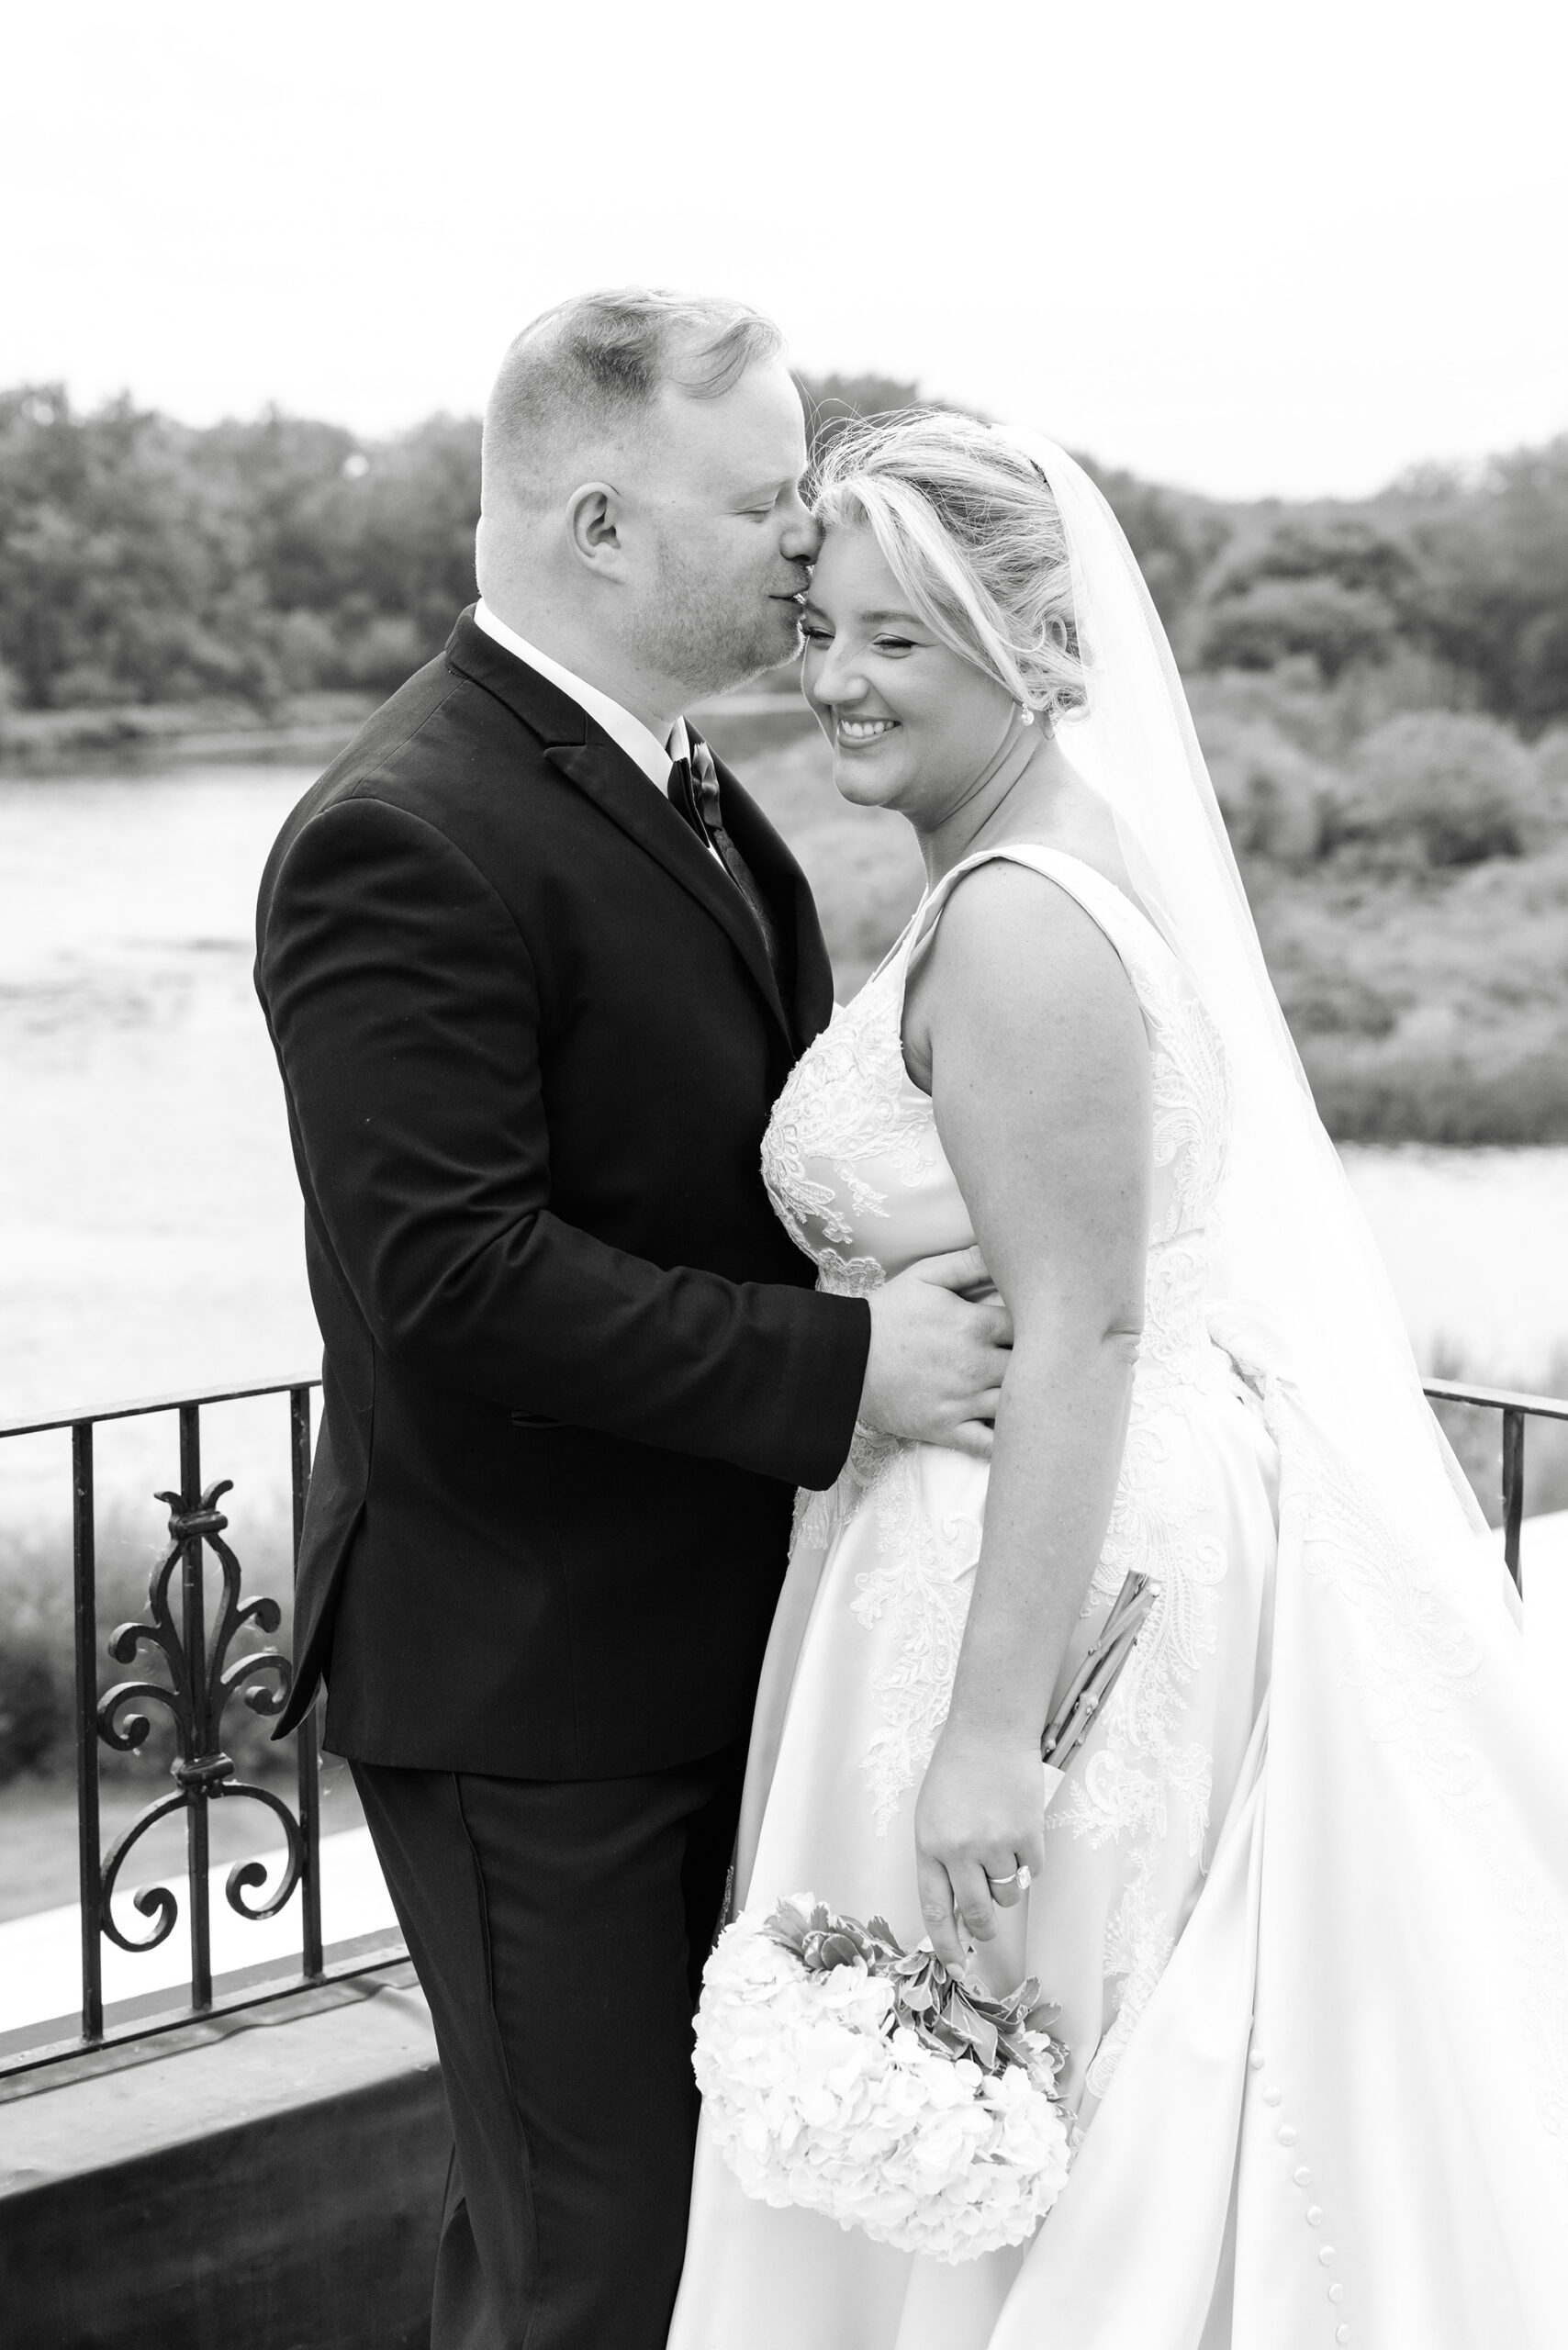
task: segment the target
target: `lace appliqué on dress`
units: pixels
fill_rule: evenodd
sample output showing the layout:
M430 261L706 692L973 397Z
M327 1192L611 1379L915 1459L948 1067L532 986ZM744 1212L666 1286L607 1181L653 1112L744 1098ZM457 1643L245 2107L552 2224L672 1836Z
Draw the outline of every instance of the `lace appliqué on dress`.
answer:
M856 1423L847 1460L833 1486L819 1490L801 1489L796 1494L790 1540L790 1557L801 1548L825 1550L838 1528L853 1515L900 1449L898 1439ZM846 1259L832 1248L818 1251L818 1289L827 1293L867 1297L886 1280L885 1269L876 1258L867 1255Z
M878 1479L873 1497L880 1565L858 1576L853 1613L867 1628L889 1619L897 1642L891 1663L874 1676L872 1685L880 1699L881 1726L873 1735L862 1766L869 1783L877 1833L885 1836L897 1815L903 1794L924 1774L946 1715L983 1533L980 1518L959 1512L935 1522L924 1506L915 1448L901 1445Z
M874 1160L910 1179L920 1176L933 1164L937 1147L929 1102L906 1084L901 1031L902 961L895 957L848 1005L837 1007L828 1026L798 1062L779 1096L764 1140L761 1170L774 1207L799 1247L823 1262L824 1251L810 1232L812 1224L833 1250L853 1246L855 1229L839 1204L861 1217L887 1214L886 1194L857 1172L858 1166ZM829 1170L831 1182L807 1171L812 1164Z
M1159 1035L1152 1069L1154 1165L1171 1169L1171 1194L1164 1224L1152 1236L1156 1244L1206 1223L1222 1177L1229 1136L1230 1096L1228 1072L1218 1032L1202 1002L1145 962L1137 973L1140 999Z
M1146 1848L1136 1857L1123 1901L1108 1921L1103 1967L1107 1980L1121 1979L1122 1988L1115 2014L1084 2075L1085 2094L1099 2098L1106 2094L1120 2060L1173 1952L1175 1941L1166 1912L1156 1908L1151 1895L1156 1859L1152 1848Z
M898 1438L857 1424L853 1433L848 1457L834 1486L815 1491L801 1489L797 1493L791 1529L790 1557L800 1549L825 1550L838 1530L858 1509L905 1449Z

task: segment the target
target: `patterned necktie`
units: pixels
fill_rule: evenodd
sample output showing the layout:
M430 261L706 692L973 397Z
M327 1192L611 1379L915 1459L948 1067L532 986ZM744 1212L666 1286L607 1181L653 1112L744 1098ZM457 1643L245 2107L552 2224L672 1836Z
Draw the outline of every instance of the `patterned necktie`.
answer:
M703 739L689 733L690 758L673 760L667 789L672 804L700 838L711 844L746 905L759 931L776 983L782 990L780 950L776 926L753 874L722 821L720 783L711 753Z

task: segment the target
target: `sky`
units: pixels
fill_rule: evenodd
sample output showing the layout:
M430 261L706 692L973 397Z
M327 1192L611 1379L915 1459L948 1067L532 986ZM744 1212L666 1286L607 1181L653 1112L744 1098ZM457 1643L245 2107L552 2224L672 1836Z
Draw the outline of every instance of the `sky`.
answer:
M437 409L476 412L510 334L545 305L588 285L641 282L737 293L778 319L803 369L882 373L1046 431L1113 464L1226 497L1362 495L1415 464L1464 463L1568 429L1568 139L1562 134L1568 17L1561 0L904 0L792 10L745 0L558 0L548 9L510 0L272 0L253 10L194 0L34 0L9 12L0 88L0 384L62 381L81 404L121 392L196 423L276 405L382 435Z

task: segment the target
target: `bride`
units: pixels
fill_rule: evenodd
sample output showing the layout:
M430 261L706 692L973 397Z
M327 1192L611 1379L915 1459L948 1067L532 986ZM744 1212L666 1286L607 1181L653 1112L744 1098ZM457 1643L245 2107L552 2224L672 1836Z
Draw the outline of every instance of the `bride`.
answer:
M1165 641L1125 541L1098 492L1060 449L949 416L914 415L844 433L822 469L823 543L806 615L805 685L846 797L903 813L918 837L930 885L903 938L792 1073L764 1147L770 1195L827 1288L862 1293L917 1258L978 1243L1016 1327L990 1461L862 1434L835 1489L803 1496L758 1703L737 1854L736 1907L762 1910L806 1888L1006 1987L1036 1975L1070 2055L1061 2081L1082 2133L1069 2185L1030 2244L955 2266L896 2252L813 2215L748 2200L703 2132L673 2350L1480 2350L1560 2343L1568 2282L1568 1772L1525 1678L1510 1587L1475 1541L1480 1522L1427 1409L1396 1314L1284 1033ZM1040 1730L1131 1570L1157 1593L1127 1668L1043 1817Z

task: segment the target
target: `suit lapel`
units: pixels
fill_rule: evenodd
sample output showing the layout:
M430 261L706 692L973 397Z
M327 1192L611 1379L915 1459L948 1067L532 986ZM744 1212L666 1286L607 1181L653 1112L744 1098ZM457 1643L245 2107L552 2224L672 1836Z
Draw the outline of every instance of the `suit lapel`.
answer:
M469 609L459 618L447 648L448 663L503 702L544 744L544 757L669 874L724 929L782 1033L793 1047L790 1025L756 923L735 886L644 772L588 718L582 707L478 628ZM726 824L736 795L774 844L773 866L780 856L797 872L783 845L725 771L721 769ZM772 869L757 878L773 903ZM794 905L780 909L792 921Z
M757 925L733 881L670 804L627 756L588 722L589 740L582 745L547 747L545 760L571 779L614 822L650 855L721 924L762 992L780 1029L789 1035L789 1024Z
M811 888L794 856L756 802L715 754L724 822L768 902L780 939L785 943L789 966L784 976L790 993L791 1024L796 1049L804 1049L827 1024L834 1007L832 966Z

